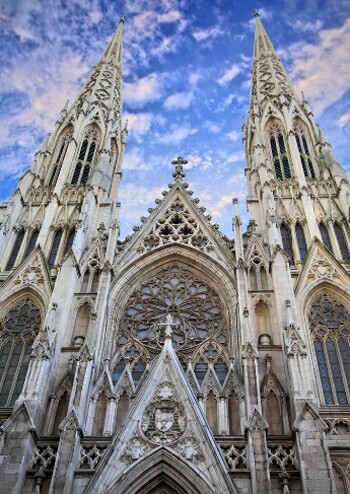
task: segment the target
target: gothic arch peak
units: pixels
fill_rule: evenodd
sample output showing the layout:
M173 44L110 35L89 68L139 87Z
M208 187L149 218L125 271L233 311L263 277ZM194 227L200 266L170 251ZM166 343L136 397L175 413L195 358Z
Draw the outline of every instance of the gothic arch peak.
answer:
M158 206L154 209L150 209L150 216L141 218L142 226L134 228L134 233L126 243L120 245L116 260L117 264L124 264L162 248L173 245L183 245L195 251L199 251L224 263L229 264L232 260L232 254L230 250L230 242L228 238L219 232L217 224L212 224L210 215L205 215L205 208L197 206L197 200L192 198L187 191L183 189L183 184L175 184L172 188L166 192L165 198L158 202Z
M300 274L295 289L295 296L301 300L305 300L308 294L318 285L322 283L329 283L342 289L345 287L350 287L350 278L348 273L345 269L333 255L316 236L314 238L309 248L307 257Z
M245 260L248 264L250 260L251 261L254 256L258 255L264 262L267 267L269 266L270 258L268 251L263 242L259 234L253 233L249 239L246 249L245 256Z
M12 296L13 299L15 293L28 291L36 295L40 300L40 305L44 311L44 307L48 307L53 289L51 278L48 268L47 262L44 256L40 245L37 245L25 260L17 267L0 287L0 303Z
M261 414L257 407L254 407L254 408L249 418L246 423L245 428L251 431L255 431L258 430L262 431L267 430L269 426L267 422L263 416Z
M80 261L81 271L83 271L89 267L90 269L96 267L100 269L102 268L105 258L105 248L103 242L100 237L97 237L92 243L89 249L85 252L84 252Z
M274 371L272 367L272 365L266 372L264 377L261 383L260 389L262 394L266 396L269 392L273 391L276 396L282 397L286 396L286 393L282 385Z
M219 491L227 494L236 492L227 472L227 467L208 427L202 411L176 354L169 334L165 340L162 351L152 365L149 373L138 390L126 417L117 434L113 439L86 490L86 494L105 492L115 493L136 492L149 480L158 474L156 457L170 468L176 467L182 475L180 485L184 485L183 472L187 472L186 477L190 480L187 492L198 493L193 486L203 485L204 492L213 493ZM125 483L126 476L128 471L133 481ZM141 484L135 483L139 477Z
M303 430L305 422L314 422L314 427L320 431L324 431L324 432L328 431L329 427L327 423L323 420L315 408L306 400L304 400L301 405L297 416L293 424L292 430L298 432ZM306 426L308 431L311 427Z

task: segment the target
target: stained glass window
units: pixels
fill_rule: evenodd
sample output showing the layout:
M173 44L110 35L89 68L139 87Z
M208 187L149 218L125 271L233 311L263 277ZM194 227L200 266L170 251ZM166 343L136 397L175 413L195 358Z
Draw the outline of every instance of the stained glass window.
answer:
M294 266L294 257L293 252L291 235L289 227L285 224L283 223L280 228L281 236L282 240L283 248L289 257L291 261L291 262Z
M13 406L15 401L20 394L22 389L28 368L31 350L34 340L40 329L41 321L40 311L29 298L17 306L11 309L0 324L0 407L8 407Z
M13 247L9 258L6 266L5 270L11 270L14 266L24 238L24 232L23 230L18 233Z
M307 253L307 247L303 228L298 222L295 227L295 232L299 250L300 260L303 261L305 260Z
M342 304L332 299L328 295L324 295L310 307L309 319L311 331L314 338L314 344L320 379L324 397L324 401L326 405L347 405L350 401L350 314L348 309Z
M54 266L57 255L59 248L63 232L62 229L60 229L56 231L51 249L49 257L48 262L50 269Z
M322 240L324 244L329 251L333 253L333 251L330 239L328 230L324 223L320 223L319 226L320 231Z
M342 226L338 223L334 223L334 230L339 246L341 254L343 259L346 263L350 263L350 255L347 243Z

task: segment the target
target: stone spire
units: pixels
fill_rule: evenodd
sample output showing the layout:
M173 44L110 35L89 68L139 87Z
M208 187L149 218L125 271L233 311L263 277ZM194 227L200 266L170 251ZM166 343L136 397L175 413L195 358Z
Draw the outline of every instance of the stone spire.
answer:
M83 87L76 101L75 105L77 116L82 112L86 115L98 110L104 121L112 121L112 125L121 118L122 101L121 90L123 74L122 71L122 43L123 25L126 18L122 15L117 29L103 53L100 59L93 69L89 77Z
M269 38L261 21L259 13L255 10L256 25L254 45L254 60L252 70L251 105L250 109L251 115L259 115L259 105L261 112L268 99L280 103L288 102L293 96L297 101L298 99L282 63L273 46Z

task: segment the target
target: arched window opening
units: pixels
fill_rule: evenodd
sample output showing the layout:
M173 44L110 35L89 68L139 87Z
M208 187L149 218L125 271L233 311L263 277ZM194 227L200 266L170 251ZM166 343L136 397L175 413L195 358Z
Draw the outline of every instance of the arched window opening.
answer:
M261 266L260 269L260 277L261 289L268 289L268 277L267 272L264 266Z
M338 222L334 223L334 229L335 235L337 239L340 251L343 259L345 263L350 263L350 255L347 243L342 226L338 223L336 223Z
M16 262L18 255L22 245L25 233L22 229L17 235L16 239L9 258L5 269L7 271L11 270L14 266Z
M208 365L202 357L195 365L194 371L198 382L201 387L205 377L208 370Z
M307 253L307 248L306 241L303 228L298 222L295 227L295 231L299 252L300 260L303 262L305 260Z
M214 393L211 389L207 395L206 404L206 412L207 420L209 427L214 435L218 433L218 426L217 421L218 423L217 410L217 401Z
M132 368L132 376L135 386L137 386L146 368L146 365L144 361L140 359L135 363L134 364Z
M33 250L35 246L39 234L39 230L34 230L32 233L26 249L24 257L28 257Z
M91 288L91 292L96 293L98 290L99 283L100 273L98 269L95 269L93 276Z
M53 162L54 163L52 173L50 179L49 185L51 186L56 184L59 175L62 167L63 162L65 158L68 147L73 134L73 128L71 127L63 133L58 142L56 149L58 149L58 154L54 155Z
M334 477L336 486L336 490L337 494L347 494L348 492L345 482L345 477L343 473L339 467L338 468L333 464L332 463Z
M113 372L112 375L112 380L114 386L119 380L123 373L125 369L126 365L124 360L121 360L115 367Z
M116 420L116 424L115 429L119 428L122 424L125 418L129 408L129 398L126 391L124 391L121 395L118 402Z
M282 240L283 248L289 257L290 259L291 264L294 265L294 257L293 253L292 242L291 233L289 227L285 224L283 222L280 228L281 236Z
M63 231L64 230L60 229L56 231L50 253L48 261L48 264L51 270L55 263L57 255L60 245L62 237Z
M72 248L75 236L75 229L71 229L69 233L67 239L64 252L64 256Z
M332 299L328 295L324 295L311 306L309 314L309 320L311 332L314 339L314 346L321 384L326 405L347 405L350 401L350 317L349 310L342 304Z
M253 292L254 291L258 289L257 274L257 270L256 266L251 266L250 270L249 271L250 288Z
M86 185L89 176L90 170L94 160L96 153L96 149L99 138L99 130L95 127L90 127L86 132L79 153L77 162L72 177L71 184L77 184Z
M102 392L98 398L96 403L94 416L92 432L91 436L102 436L103 434L104 424L106 415L107 405L108 402L106 397L104 393Z
M283 180L291 178L291 171L287 153L286 146L284 138L281 124L278 122L270 125L268 129L268 133L270 142L270 146L275 173L276 180Z
M258 335L269 334L271 331L270 310L266 303L262 300L259 300L259 301L255 307L255 313L256 323Z
M10 310L4 320L0 325L0 407L11 407L21 393L28 368L32 345L40 329L41 323L41 319L40 312L36 305L29 299L28 299Z
M299 123L297 123L294 127L295 136L299 154L302 166L303 172L305 177L316 178L312 161L306 137L307 134L304 126Z
M91 309L90 305L86 302L78 310L76 318L74 327L74 331L73 342L75 346L80 346L84 342L89 324Z
M270 391L266 398L266 407L267 421L269 425L268 434L271 435L283 435L283 425L281 419L281 413L280 404L278 399L276 395L273 391Z
M240 409L239 400L235 392L232 391L228 399L228 408L229 430L230 435L241 435L240 420Z
M328 230L324 223L320 223L319 226L319 228L321 235L322 240L327 249L332 253L333 253L333 251L332 247Z
M227 375L228 369L228 367L225 361L220 357L216 360L216 361L214 365L214 369L219 381L222 387L222 385L223 385Z
M60 434L59 427L62 422L66 416L68 411L69 402L70 398L67 389L62 395L59 400L55 416L55 418L52 430L52 434L54 435L58 435Z

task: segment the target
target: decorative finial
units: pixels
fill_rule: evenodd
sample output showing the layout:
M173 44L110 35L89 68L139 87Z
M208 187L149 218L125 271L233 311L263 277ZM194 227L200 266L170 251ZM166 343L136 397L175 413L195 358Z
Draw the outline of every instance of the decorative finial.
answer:
M182 180L186 175L186 174L183 170L183 165L187 164L189 162L180 156L176 158L178 159L172 161L172 164L175 165L175 170L172 175L175 179L176 182L181 182Z
M254 17L260 17L260 14L258 10L256 9L254 9Z
M126 19L126 16L124 15L122 15L120 19L120 23L124 23Z

